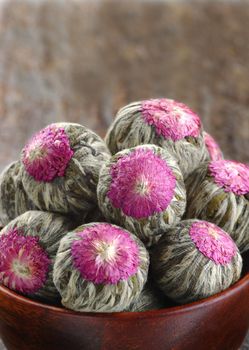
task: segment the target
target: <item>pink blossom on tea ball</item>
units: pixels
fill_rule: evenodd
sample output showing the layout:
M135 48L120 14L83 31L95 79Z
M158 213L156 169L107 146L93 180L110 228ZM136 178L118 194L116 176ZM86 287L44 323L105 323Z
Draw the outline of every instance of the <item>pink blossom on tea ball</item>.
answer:
M183 180L183 176L174 157L167 151L155 145L143 145L122 151L113 156L101 169L97 190L99 206L107 220L125 228L136 235L148 246L153 245L160 237L161 232L165 229L179 221L183 215L186 203L185 186Z
M6 286L18 292L25 294L32 294L38 291L42 287L44 286L47 276L50 263L50 260L46 252L39 244L39 237L27 237L22 234L21 230L14 229L0 236L0 281Z
M127 232L117 227L105 223L94 226L90 226L86 228L77 234L82 237L82 240L77 240L72 243L72 253L74 265L80 272L83 278L94 283L115 284L122 280L126 280L137 272L139 265L138 247L136 243Z
M190 229L190 236L193 241L200 252L207 257L213 261L217 264L225 265L231 262L237 251L236 245L230 236L219 227L211 223L204 221L198 221L193 223Z
M146 122L150 125L154 126L156 131L158 135L162 135L165 139L172 139L173 141L177 141L189 136L198 137L200 133L201 129L201 122L199 116L190 109L189 107L182 103L180 103L171 99L161 98L163 99L157 99L147 100L142 102L142 115Z
M171 169L164 160L155 154L152 150L148 149L139 148L121 158L112 166L111 170L112 182L107 195L115 207L121 209L125 215L130 216L136 219L146 218L156 213L159 213L167 208L173 197L176 184L176 179Z
M31 140L26 145L24 148L23 156L22 160L27 171L37 181L43 181L47 182L51 181L58 176L64 176L66 168L74 153L70 146L69 139L65 131L62 127L57 127L56 124L51 124L33 136Z
M219 160L210 162L209 166L209 170L214 179L215 183L220 186L224 188L224 191L228 192L232 192L238 195L243 195L249 193L249 166L245 164L229 160Z

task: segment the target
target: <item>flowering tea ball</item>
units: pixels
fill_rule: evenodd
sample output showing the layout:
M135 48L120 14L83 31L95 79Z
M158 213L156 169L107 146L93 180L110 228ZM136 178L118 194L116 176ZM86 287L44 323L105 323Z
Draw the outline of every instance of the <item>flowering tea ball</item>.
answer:
M124 149L133 147L142 144L155 144L171 152L178 162L184 177L196 168L199 164L205 160L208 154L205 146L202 129L202 125L199 116L193 112L190 108L183 104L170 99L163 98L141 101L132 103L122 108L118 113L115 119L110 127L106 137L107 144L112 154L114 154Z
M209 157L206 159L208 160L210 159L215 161L218 160L223 159L223 155L221 150L219 146L215 140L211 135L204 131L203 134L206 147L208 151Z
M2 172L0 176L0 220L4 226L8 224L13 219L29 210L33 210L37 209L30 199L28 197L23 187L22 182L22 178L20 170L20 161L16 161L7 166Z
M56 258L54 269L54 282L62 298L62 304L68 308L77 311L83 311L106 312L121 311L127 308L133 300L137 298L146 283L149 263L149 255L141 241L135 236L123 229L107 223L90 223L92 224L82 225L72 232L68 233L61 241Z
M37 211L29 211L16 218L3 228L0 234L0 282L7 287L16 291L33 299L39 299L50 302L59 300L59 295L54 285L52 277L52 271L54 259L58 248L60 240L68 231L72 229L72 225L66 218L61 215Z
M166 150L154 145L144 145L122 151L113 156L101 169L97 190L98 196L99 206L107 220L124 227L135 234L148 246L154 244L159 238L161 233L170 226L178 222L181 218L185 210L186 198L185 187L182 174L174 158Z
M25 189L29 196L39 209L44 210L62 213L68 213L84 215L97 205L96 187L98 179L100 167L109 157L109 152L103 140L93 132L81 125L70 123L58 123L50 125L43 129L35 135L24 148L22 153L23 173L23 184Z
M214 223L229 233L236 243L242 253L249 248L249 167L245 164L227 160L218 160L202 165L187 178L186 182L187 196L188 200L186 212L186 218L197 218L209 221Z
M193 220L186 220L165 232L152 252L151 261L153 277L160 288L167 296L179 303L187 303L211 296L227 288L238 280L240 277L242 266L242 259L237 247L231 237L225 232L214 224L205 221Z

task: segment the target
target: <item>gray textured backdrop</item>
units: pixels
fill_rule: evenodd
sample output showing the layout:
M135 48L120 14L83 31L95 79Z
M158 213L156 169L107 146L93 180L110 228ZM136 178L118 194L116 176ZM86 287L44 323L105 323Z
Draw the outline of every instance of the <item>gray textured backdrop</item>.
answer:
M180 100L188 104L202 116L206 129L216 136L228 157L249 161L249 82L249 1L230 2L204 1L156 1L152 2L130 1L17 1L13 0L2 3L0 27L0 148L0 167L17 157L20 149L28 137L36 130L53 121L66 120L80 122L103 134L119 107L134 100L159 96L166 96Z
M162 96L178 99L188 104L202 116L206 129L218 139L227 156L247 162L249 161L249 28L249 1L128 1L48 1L42 0L0 1L0 168L17 157L24 142L33 132L53 121L65 120L83 123L103 135L118 108L125 104L134 100Z

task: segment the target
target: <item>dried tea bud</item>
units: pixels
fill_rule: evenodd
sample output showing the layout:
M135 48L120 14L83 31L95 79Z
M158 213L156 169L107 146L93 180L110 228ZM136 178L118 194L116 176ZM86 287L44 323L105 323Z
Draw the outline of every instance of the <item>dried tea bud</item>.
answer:
M105 164L101 169L99 181L97 189L99 206L107 220L124 227L135 234L148 246L153 244L158 241L161 233L170 226L178 222L181 218L185 210L186 200L185 187L182 174L175 159L166 150L154 145L144 145L122 151L111 157L110 161Z
M25 191L22 184L22 178L20 170L21 165L20 161L16 161L7 166L2 172L0 176L0 220L5 227L8 223L12 220L18 216L30 210L35 210L37 209L33 202L30 200Z
M122 108L118 113L115 119L110 127L106 137L107 144L112 154L114 154L124 149L129 148L143 144L155 144L171 152L174 157L176 158L184 176L186 176L205 160L208 155L205 145L202 130L202 125L199 116L193 112L190 108L183 104L170 99L163 98L141 101L132 103Z
M225 232L214 224L205 221L193 220L186 220L165 232L153 250L151 258L152 271L154 279L163 292L169 297L179 303L186 303L205 298L224 290L237 281L240 277L242 266L242 259L237 247L231 237Z
M84 225L69 233L62 239L58 251L54 267L54 282L62 298L62 303L65 307L77 311L110 312L121 311L127 308L140 294L146 282L147 278L149 262L149 255L141 241L135 236L123 229L107 223L93 223Z
M188 202L186 212L186 218L196 218L206 220L214 223L229 233L236 243L242 253L249 248L249 200L248 196L249 190L249 166L238 162L227 160L220 160L216 161L212 161L201 166L188 177L186 181L186 185Z
M58 123L50 125L43 129L35 135L33 137L24 148L22 154L22 174L23 185L29 196L39 209L44 210L62 213L70 213L84 216L93 208L97 205L96 187L101 166L109 157L109 152L103 140L93 132L81 125L70 123Z

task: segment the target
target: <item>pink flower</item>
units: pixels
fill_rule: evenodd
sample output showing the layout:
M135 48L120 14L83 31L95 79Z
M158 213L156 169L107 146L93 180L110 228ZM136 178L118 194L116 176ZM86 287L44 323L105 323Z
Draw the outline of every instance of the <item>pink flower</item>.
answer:
M41 181L48 182L52 181L55 177L60 176L58 177L64 176L68 164L74 153L71 149L69 139L64 129L53 124L43 129L34 136L24 148L22 158L23 163L27 172L37 181Z
M224 265L230 263L232 259L236 254L237 248L234 242L230 236L220 228L213 224L205 221L199 221L193 223L190 229L190 236L199 251L205 256L217 264Z
M75 268L80 271L82 278L97 284L115 284L122 280L126 280L138 271L139 261L139 252L137 244L125 230L106 223L100 223L86 228L81 232L79 232L80 240L75 240L72 245L71 250L72 255Z
M204 137L205 144L209 153L211 160L215 160L214 161L223 159L222 151L221 150L219 146L211 135L206 132L203 133Z
M9 288L24 294L32 294L38 291L42 287L43 287L46 281L50 263L50 260L47 254L39 244L39 237L24 236L16 229L14 229L0 236L0 282Z
M176 184L176 180L172 171L165 161L148 149L139 148L133 151L129 154L119 158L116 164L112 165L111 172L112 181L107 195L113 206L122 210L125 215L138 219L142 218L146 218L156 213L164 211L170 203L174 195L174 191Z
M177 141L189 136L198 137L200 133L201 124L200 119L191 109L182 103L177 102L173 100L163 98L165 99L155 99L143 101L141 110L142 116L146 122L150 125L154 126L156 131L158 135L162 135L165 139L172 139L173 141Z
M237 162L228 160L219 160L210 162L209 166L209 170L214 179L215 183L219 186L223 188L225 192L232 192L238 195L243 195L249 193L249 166L242 163Z

